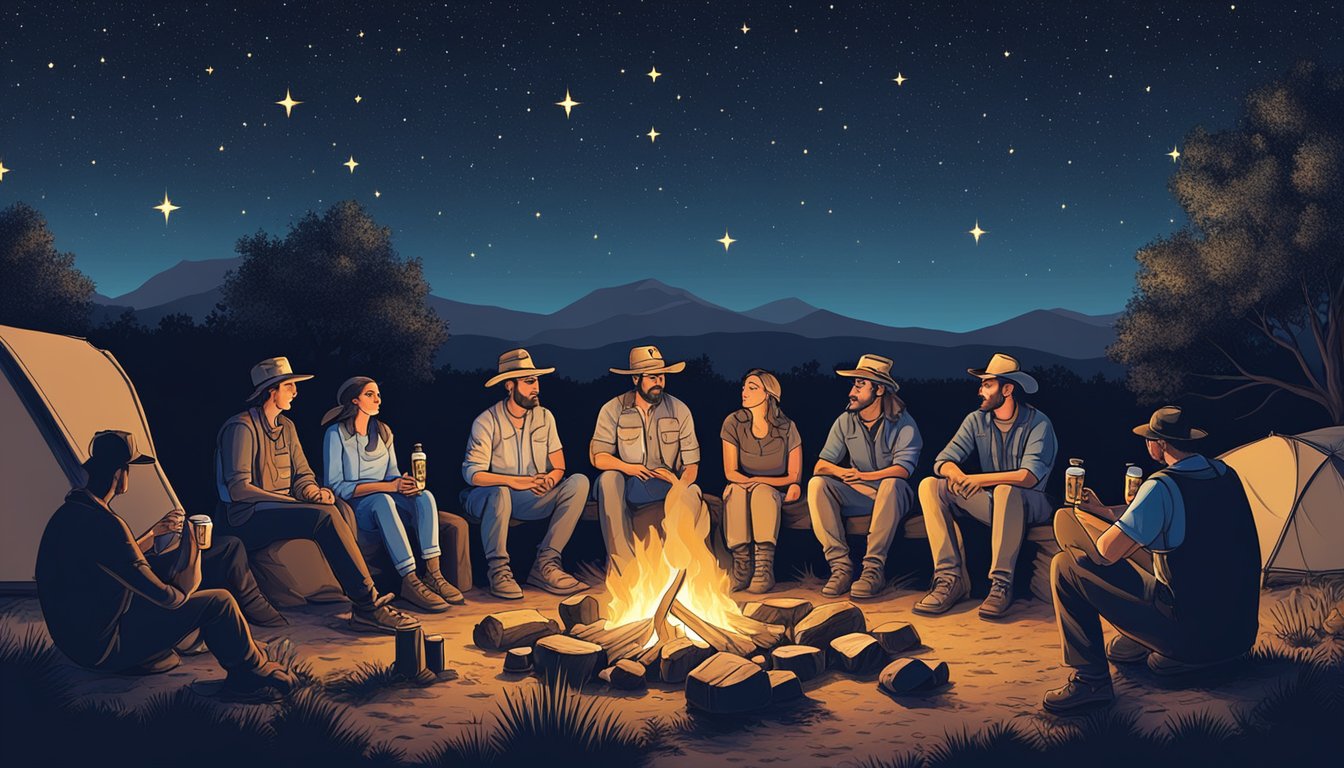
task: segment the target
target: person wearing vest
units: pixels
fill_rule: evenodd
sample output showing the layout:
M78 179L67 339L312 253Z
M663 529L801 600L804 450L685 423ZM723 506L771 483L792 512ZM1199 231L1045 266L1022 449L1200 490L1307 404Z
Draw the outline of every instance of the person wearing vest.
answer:
M617 568L634 557L633 535L629 518L634 506L664 502L676 479L687 485L688 502L702 508L701 489L695 484L701 454L691 412L683 402L665 392L666 375L683 371L685 362L667 364L656 345L632 347L628 356L628 369L610 368L611 373L631 376L634 389L609 400L599 411L589 449L591 465L600 472L595 486L602 531L610 562Z
M1044 491L1057 456L1057 442L1052 423L1042 412L1021 400L1020 393L1033 394L1039 389L1036 380L1022 370L1015 357L995 353L986 367L967 371L979 380L980 409L967 415L955 435L934 460L934 476L922 480L918 492L935 569L929 593L914 605L913 612L930 616L945 613L970 594L970 584L957 517L968 517L991 528L990 591L978 610L982 619L1004 618L1012 606L1014 571L1027 526L1047 523L1054 509ZM973 456L979 466L977 472L969 472Z
M571 595L589 587L562 569L561 555L581 516L589 491L589 479L581 474L566 475L566 464L554 417L548 409L539 405L540 376L554 372L555 368L537 368L526 349L513 349L498 358L498 373L486 381L487 388L503 383L505 397L478 416L472 426L463 463L463 478L470 487L463 492L463 508L468 516L480 521L491 594L504 599L519 599L524 596L510 568L507 538L511 520L529 521L551 519L538 550L526 583L556 595Z
M293 422L283 415L297 395L296 382L314 377L293 372L287 357L263 359L250 371L254 389L247 401L248 409L226 420L218 435L215 464L217 488L224 514L220 526L241 540L250 552L280 541L306 538L316 543L346 595L353 603L350 626L356 630L389 633L419 625L419 621L386 605L395 595L378 596L350 525L336 505L334 492L319 485L306 459Z
M900 387L891 376L892 360L872 354L862 356L854 369L836 370L837 375L854 379L846 410L834 422L806 490L812 526L832 571L820 594L835 598L848 592L855 599L869 599L882 593L887 585L885 570L888 553L899 525L914 505L914 494L909 481L916 468L922 448L922 438L917 425L896 393ZM861 576L855 581L843 517L870 515L871 520Z
M1179 407L1159 408L1147 423L1132 430L1145 440L1149 456L1167 465L1144 482L1129 506L1105 506L1089 488L1077 509L1060 509L1055 518L1055 533L1062 551L1052 560L1051 579L1055 611L1062 638L1065 664L1075 669L1067 684L1044 695L1043 708L1054 713L1070 713L1110 703L1114 698L1108 662L1129 663L1144 661L1155 674L1179 676L1239 657L1250 649L1257 636L1261 559L1254 519L1242 482L1230 466L1194 451L1206 431L1192 427ZM1105 618L1118 632L1104 648L1100 618Z

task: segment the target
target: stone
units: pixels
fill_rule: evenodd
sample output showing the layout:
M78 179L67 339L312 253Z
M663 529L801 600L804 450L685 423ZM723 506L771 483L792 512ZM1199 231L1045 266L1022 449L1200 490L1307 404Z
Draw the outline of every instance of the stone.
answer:
M796 674L790 671L780 670L767 671L771 689L771 704L784 703L800 699L804 696L801 682Z
M535 670L542 679L560 681L571 687L579 688L606 665L606 653L599 645L560 634L554 634L542 638L534 644L533 653Z
M798 645L808 645L820 648L827 648L831 640L846 634L867 631L866 619L862 611L851 602L843 601L820 605L801 619L795 627L793 634L794 643Z
M879 688L890 695L904 695L925 690L931 687L934 679L934 671L920 658L906 658L894 661L886 666L879 675Z
M921 638L913 625L907 622L891 621L879 625L868 632L880 643L883 650L890 655L896 655L921 645Z
M866 675L879 671L887 660L887 656L878 640L865 633L851 633L832 640L830 644L829 660L832 667L854 675Z
M504 671L511 673L525 673L533 670L533 651L531 647L524 646L510 649L504 657Z
M826 654L820 649L812 646L792 645L778 647L773 650L771 656L771 665L773 670L790 671L796 674L800 681L806 681L816 677L824 672L826 668Z
M599 674L599 678L615 689L624 690L641 690L647 687L647 671L644 665L630 659L622 659L612 666L606 668Z
M684 682L690 672L715 653L713 649L703 642L684 637L675 639L663 645L659 655L659 678L661 682L675 684Z
M743 608L743 615L764 623L784 626L789 637L791 637L795 626L804 617L814 609L813 603L804 599L779 597L781 598L769 598L763 601L746 603Z
M739 655L719 651L704 661L687 675L685 692L687 704L710 714L738 714L752 712L768 706L771 700L771 686L769 673Z
M593 596L585 594L576 594L568 597L561 601L557 607L561 622L566 632L571 632L576 626L591 624L598 620L600 607L597 601Z
M519 609L489 614L475 626L473 632L473 641L479 648L489 651L497 651L520 646L532 645L542 637L559 633L560 629L558 623L533 609Z

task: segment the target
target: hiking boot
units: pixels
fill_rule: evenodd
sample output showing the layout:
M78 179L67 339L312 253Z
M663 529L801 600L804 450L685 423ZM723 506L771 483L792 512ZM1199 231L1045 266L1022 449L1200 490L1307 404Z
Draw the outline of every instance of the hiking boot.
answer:
M394 634L400 629L411 629L420 625L420 621L388 605L394 597L393 593L386 593L376 598L371 604L354 606L349 624L354 630Z
M750 544L742 544L731 549L732 562L729 571L732 591L739 591L747 588L753 577L753 560Z
M490 593L499 598L513 600L523 598L523 593L516 581L509 565L505 563L490 568L488 575Z
M979 608L979 616L984 619L995 619L1002 618L1008 614L1011 608L1013 600L1013 589L1011 580L999 577L992 577L989 593Z
M771 543L756 543L755 548L754 566L747 591L754 594L761 594L770 592L775 587L774 566L775 545Z
M1137 641L1122 634L1116 634L1106 644L1106 657L1113 663L1135 663L1145 661L1150 653L1150 649Z
M913 606L912 611L924 615L939 615L946 612L959 602L968 596L969 590L963 579L955 574L936 574L930 591Z
M418 578L413 571L408 573L403 577L399 596L415 607L423 611L433 613L441 613L448 610L449 606L447 602Z
M292 673L274 661L268 661L260 667L252 670L234 670L229 672L220 691L220 698L225 701L239 703L261 703L278 701L295 688L296 680Z
M1083 679L1075 672L1064 686L1048 691L1043 698L1043 708L1051 713L1064 715L1077 713L1098 707L1109 705L1115 699L1111 681L1108 677L1101 680L1091 681Z
M141 676L159 674L170 671L180 665L181 659L177 652L171 649L131 667L119 671L119 674Z
M821 595L827 597L837 597L849 592L853 580L852 565L847 557L843 559L838 559L830 562L831 570L830 578L821 590Z
M451 605L462 605L466 603L464 595L451 583L445 579L440 571L427 571L422 579L423 583L441 597L446 602Z
M872 563L865 563L860 576L853 584L851 590L851 599L869 599L877 596L885 590L887 585L883 566Z
M539 550L527 580L528 584L538 587L552 594L564 596L587 590L589 586L563 570L560 553L553 549L545 548Z

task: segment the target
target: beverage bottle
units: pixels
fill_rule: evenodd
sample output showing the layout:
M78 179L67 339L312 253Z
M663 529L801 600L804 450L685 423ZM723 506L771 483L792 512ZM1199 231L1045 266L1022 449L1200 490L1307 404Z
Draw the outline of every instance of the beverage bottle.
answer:
M1085 486L1085 471L1083 467L1083 460L1078 458L1069 458L1069 466L1065 471L1065 502L1076 506L1083 501L1083 490Z
M420 490L424 490L426 486L427 470L427 456L420 443L414 443L411 455L411 463L412 475L416 481Z
M1131 504L1136 497L1143 480L1143 473L1141 468L1131 463L1126 465L1124 492L1124 496L1126 505Z

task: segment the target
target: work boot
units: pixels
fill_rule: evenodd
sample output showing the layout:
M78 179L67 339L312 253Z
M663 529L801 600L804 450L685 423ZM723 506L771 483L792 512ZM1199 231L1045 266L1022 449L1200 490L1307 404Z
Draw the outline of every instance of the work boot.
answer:
M391 593L387 593L377 597L370 603L363 605L355 605L352 609L352 614L349 624L354 630L394 634L400 629L411 629L420 625L420 621L392 607L388 604L396 596Z
M527 583L556 595L569 595L586 590L589 586L562 569L561 555L557 550L549 548L540 548L527 579Z
M830 561L831 573L830 578L821 590L821 595L827 597L838 597L850 591L853 580L853 566L846 556L845 558Z
M1011 580L1000 577L992 577L989 593L979 608L979 616L984 619L994 619L1003 618L1010 611L1013 599L1013 589Z
M1064 715L1073 714L1097 707L1108 705L1114 700L1114 694L1110 678L1091 681L1083 679L1075 672L1064 686L1048 691L1043 698L1043 708L1052 713Z
M523 593L506 561L490 567L488 575L490 593L498 598L514 600L523 598Z
M953 573L935 574L933 585L929 592L912 607L913 612L924 615L937 615L945 613L957 603L968 596L969 590L963 579Z
M770 592L775 587L774 567L775 543L756 543L755 548L754 566L747 591L757 595Z
M877 596L883 592L887 586L885 576L884 567L880 564L865 562L859 579L854 582L851 589L851 598L856 599L869 599Z
M448 603L439 595L418 578L413 570L403 576L399 596L415 607L423 611L433 613L441 613L447 611L449 607Z
M751 544L742 544L731 549L732 561L730 569L731 591L739 591L747 588L752 579L753 573Z
M268 661L256 669L237 669L229 672L220 692L220 698L225 701L239 703L261 703L277 701L294 689L297 681L292 673L274 661Z
M467 603L461 591L443 577L442 571L427 569L422 580L424 584L441 597L446 602L451 605L461 605Z
M1106 657L1113 663L1135 663L1145 661L1148 657L1151 649L1135 640L1122 634L1116 634L1106 643Z

